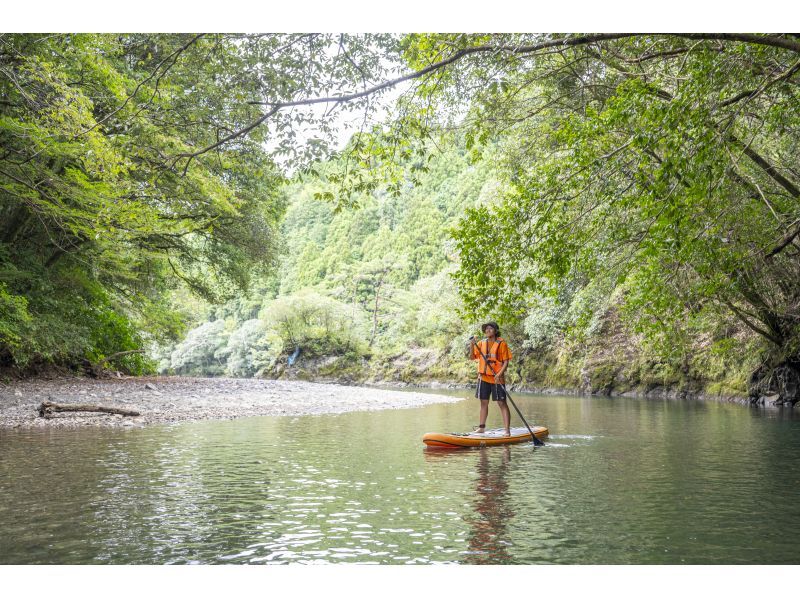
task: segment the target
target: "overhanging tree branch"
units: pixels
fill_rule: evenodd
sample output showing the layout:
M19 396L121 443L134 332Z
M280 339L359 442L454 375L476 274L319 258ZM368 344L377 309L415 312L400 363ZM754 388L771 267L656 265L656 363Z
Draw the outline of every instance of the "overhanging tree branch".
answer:
M674 33L668 35L690 39L703 40L735 41L763 45L790 50L795 52L800 53L800 42L775 35L764 35L741 33Z
M770 163L751 148L750 145L744 143L732 134L728 134L727 139L742 150L745 155L746 155L775 181L795 198L800 198L800 190L790 181L785 177Z
M450 65L467 56L484 53L503 52L514 54L529 54L544 49L556 47L562 48L579 46L597 42L635 36L639 34L613 34L600 34L546 41L526 46L486 45L458 50L452 56L432 64L422 69L384 82L364 90L348 94L283 102L248 102L254 105L272 106L271 110L252 123L236 131L222 139L195 152L178 154L173 159L173 165L183 158L193 159L239 137L247 134L283 108L329 103L340 103L356 100L396 86L401 83L419 78Z
M185 44L173 52L158 63L149 76L142 80L120 106L96 122L93 126L78 133L75 137L88 133L105 122L123 109L137 94L142 86L154 78L160 69L167 61L172 60L172 64L157 78L160 80L166 72L177 61L178 57L205 34L198 34L191 39Z
M743 99L753 99L762 93L768 88L781 81L788 80L800 70L800 59L795 64L782 74L766 82L756 89L744 91L724 101L720 102L719 107L725 107L735 103Z
M458 50L449 57L433 63L422 69L384 82L358 92L340 95L281 102L248 102L254 105L270 106L270 110L250 124L235 131L223 138L194 152L186 152L175 155L170 162L172 168L182 159L188 159L183 171L185 175L191 161L195 158L249 133L283 108L330 103L344 103L362 98L396 86L404 82L414 80L453 64L468 56L479 54L500 54L525 55L552 48L562 49L583 46L603 41L609 41L631 37L660 37L664 34L602 33L547 40L535 44L523 45L514 45L502 44L477 46ZM775 35L712 33L700 33L682 34L678 33L669 36L701 40L735 41L769 46L789 50L800 53L800 42ZM664 99L672 99L668 94Z
M770 252L766 254L765 258L770 259L776 255L781 252L793 242L800 234L800 223L795 222L794 230L785 235L775 248L773 248Z

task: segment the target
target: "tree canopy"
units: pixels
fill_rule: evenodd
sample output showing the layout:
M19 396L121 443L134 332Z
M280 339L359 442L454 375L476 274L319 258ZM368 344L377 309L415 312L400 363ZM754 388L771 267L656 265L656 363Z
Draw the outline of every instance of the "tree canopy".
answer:
M401 286L442 271L446 263L432 264L426 244L454 216L463 218L452 234L458 267L454 277L466 310L522 321L544 308L550 328L562 326L567 313L578 328L591 320L579 314L613 304L654 344L673 344L699 334L724 341L732 321L760 337L771 360L797 362L800 355L800 287L797 257L800 231L800 178L798 156L800 38L792 34L605 34L537 34L3 35L0 39L1 138L0 173L0 341L5 359L23 360L23 338L51 316L53 328L80 323L104 339L92 310L108 314L104 326L126 330L134 345L142 330L173 331L178 324L165 302L177 279L208 299L221 299L246 286L254 266L269 267L276 253L275 228L285 206L282 165L315 181L311 198L333 201L333 209L361 205L370 216L355 229L326 229L325 248L311 227L308 238L290 241L302 264L284 282L299 288L336 276L365 281L372 290L392 280ZM502 191L487 201L455 203L414 202L412 216L384 201L378 216L370 196L400 197L430 172L432 156L460 138L476 164L489 146ZM401 223L410 220L403 260L387 268L380 256L394 241L382 222ZM322 166L317 160L331 154L345 112L358 117L349 141L335 161ZM383 120L381 100L392 90L400 94ZM370 302L356 283L345 300ZM375 239L367 247L353 247L353 235ZM346 255L366 270L349 272ZM42 346L28 354L51 354Z
M268 266L273 259L274 229L282 213L281 174L263 149L263 130L178 169L174 157L220 138L231 124L251 119L255 109L245 102L263 81L247 67L257 62L237 40L219 36L165 35L3 35L0 39L0 144L0 303L4 323L0 331L0 357L22 363L34 358L69 361L79 357L95 358L114 350L142 343L141 331L156 336L175 332L179 326L165 301L165 292L181 281L206 298L224 297L245 286L254 266Z

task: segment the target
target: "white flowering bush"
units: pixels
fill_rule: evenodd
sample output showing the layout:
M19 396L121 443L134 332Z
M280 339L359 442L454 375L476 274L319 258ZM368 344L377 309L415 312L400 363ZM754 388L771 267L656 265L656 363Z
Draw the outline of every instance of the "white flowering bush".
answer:
M184 341L175 346L170 357L170 370L179 375L203 374L216 375L224 374L225 368L225 348L227 347L229 335L225 328L225 323L222 319L204 323L189 332Z
M226 374L235 377L252 377L265 362L263 354L268 353L270 348L267 338L267 330L264 322L258 319L251 319L245 321L230 334L226 348Z

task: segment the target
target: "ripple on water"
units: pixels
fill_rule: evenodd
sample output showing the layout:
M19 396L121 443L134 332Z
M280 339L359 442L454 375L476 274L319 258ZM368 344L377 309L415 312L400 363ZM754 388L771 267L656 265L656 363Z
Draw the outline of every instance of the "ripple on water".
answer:
M798 418L764 417L743 408L709 405L701 410L687 404L625 399L593 402L574 397L521 397L517 402L527 415L554 430L543 450L531 450L531 444L433 453L422 450L420 436L431 429L469 429L475 417L474 403L466 402L415 409L321 417L269 418L199 423L131 431L85 430L0 435L0 557L2 563L480 563L509 564L554 563L791 563L797 560L794 541L800 531L800 508L794 498L800 485L800 466L781 457L800 450ZM764 517L764 504L781 505Z

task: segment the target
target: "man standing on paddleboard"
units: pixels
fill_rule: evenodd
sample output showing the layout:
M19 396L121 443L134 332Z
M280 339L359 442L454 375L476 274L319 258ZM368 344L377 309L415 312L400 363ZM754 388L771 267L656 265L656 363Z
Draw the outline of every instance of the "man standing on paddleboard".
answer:
M510 413L506 402L505 383L504 375L512 354L507 344L500 336L500 330L497 322L488 322L482 325L481 329L486 338L476 342L475 337L470 337L469 342L466 347L466 355L472 359L478 361L478 384L475 395L480 401L480 412L479 423L474 432L481 433L485 432L490 396L497 403L502 415L506 436L510 436Z

